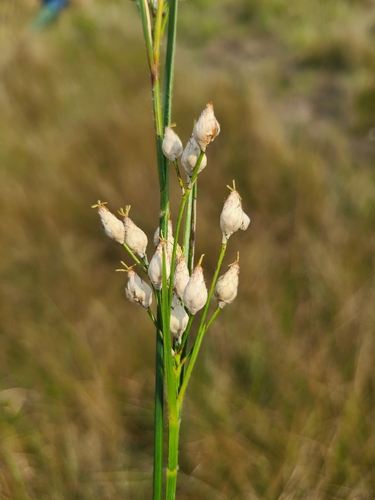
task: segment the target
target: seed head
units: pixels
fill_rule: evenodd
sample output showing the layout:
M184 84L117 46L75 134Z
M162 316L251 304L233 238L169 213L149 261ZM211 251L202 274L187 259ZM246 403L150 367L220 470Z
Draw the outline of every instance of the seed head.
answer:
M184 303L187 308L191 314L195 315L199 310L203 308L207 301L208 294L201 265L203 258L203 254L198 264L195 268L188 282L184 291Z
M156 290L162 290L162 282L163 272L162 274L163 266L163 252L165 252L166 270L167 280L170 275L170 263L171 265L169 254L166 250L166 244L165 240L162 240L157 247L155 252L149 264L148 271L148 275L150 279Z
M232 234L240 229L245 230L249 226L250 220L248 216L243 212L242 207L242 203L241 198L237 190L233 186L233 190L231 187L231 192L224 204L220 217L220 227L223 234L223 243L227 242L226 241Z
M183 300L184 296L184 292L188 282L190 278L188 269L185 258L182 253L177 259L176 264L174 276L174 288L179 298Z
M164 136L162 145L162 149L164 154L169 160L174 161L182 155L183 149L182 143L180 139L176 133L169 127L165 127Z
M124 243L125 235L125 229L123 223L105 207L105 204L99 201L96 205L93 205L93 208L98 208L98 212L106 234L109 238L113 239L122 245Z
M193 131L194 136L195 140L199 146L202 151L206 151L206 147L215 139L220 132L220 126L215 116L212 101L206 105L206 106L195 125Z
M170 330L171 332L177 340L178 345L181 340L180 340L183 333L186 329L188 322L189 317L176 294L173 294L172 300L172 304L170 320Z
M181 162L185 170L189 177L191 177L193 173L196 163L201 151L199 146L194 138L194 135L192 134L182 154ZM204 153L198 172L199 173L206 167L207 163L207 158Z
M123 216L124 220L125 237L124 241L131 251L142 258L146 255L146 251L148 240L146 234L132 221L128 215L131 207L129 204L125 208L125 212L122 208L118 213Z
M135 272L132 268L127 268L128 278L128 282L125 288L125 292L128 299L132 302L140 304L147 309L151 305L152 301L152 291L148 284L141 279Z
M223 275L219 277L216 283L214 291L215 296L218 301L218 306L222 309L225 305L233 302L237 295L239 280L239 254L237 254L237 258L235 262L231 264L229 270Z

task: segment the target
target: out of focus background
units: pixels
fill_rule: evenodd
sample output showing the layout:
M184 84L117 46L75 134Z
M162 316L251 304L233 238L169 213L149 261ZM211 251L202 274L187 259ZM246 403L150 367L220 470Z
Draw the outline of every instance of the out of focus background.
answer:
M205 253L205 277L210 284L220 247L219 216L231 182L234 178L252 222L247 232L232 235L223 269L240 253L241 271L239 297L224 309L206 338L186 398L182 423L178 500L328 499L367 500L375 499L375 350L374 345L375 151L375 4L369 0L187 0L180 3L173 120L184 143L205 104L212 99L222 132L208 151L208 165L199 178L197 254ZM92 205L98 199L108 201L112 211L131 203L131 217L151 238L158 223L158 185L154 146L150 86L140 23L135 3L125 0L74 0L52 27L36 33L28 28L41 6L36 0L2 1L0 5L0 500L142 500L151 498L153 434L154 332L145 311L124 299L125 274L114 272L122 260L130 262L121 246L106 237ZM172 218L175 214L179 195L176 177L170 176L174 191Z

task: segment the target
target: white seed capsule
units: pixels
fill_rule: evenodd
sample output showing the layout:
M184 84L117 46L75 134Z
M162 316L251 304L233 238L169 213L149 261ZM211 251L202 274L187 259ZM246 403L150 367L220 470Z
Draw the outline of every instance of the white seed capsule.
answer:
M121 244L124 243L125 237L125 229L123 223L114 215L103 205L98 205L98 212L105 231L106 235L112 239L113 239Z
M242 223L240 229L242 230L246 230L248 227L251 221L247 214L244 212L243 211L243 216Z
M181 162L185 170L189 177L191 177L193 173L196 163L201 151L199 146L193 136L192 134L182 154ZM207 158L204 153L198 172L199 173L206 167L207 163Z
M214 295L218 301L218 306L222 309L225 305L233 302L237 295L239 280L239 271L240 271L238 259L232 264L231 263L229 270L223 275L219 277L216 283L214 291Z
M148 241L146 234L126 215L124 217L125 239L124 241L131 251L142 258L146 255L146 252Z
M181 337L186 329L188 322L189 317L181 303L178 297L174 293L172 299L172 304L170 320L170 330L176 339L178 344L181 342Z
M147 308L151 305L152 301L152 291L148 284L141 279L135 272L131 267L128 271L128 282L125 288L125 292L128 299L135 303L140 303L143 307Z
M177 258L174 276L174 288L179 298L183 300L184 296L184 292L188 282L190 278L188 269L185 258L182 254Z
M183 149L182 143L180 139L176 133L169 127L165 127L164 136L162 145L162 149L164 154L169 160L174 161L182 155Z
M184 291L184 303L187 308L191 314L195 315L199 310L203 308L207 301L208 294L203 274L203 270L201 266L202 256L198 264L195 268L188 282Z
M223 234L223 243L227 242L226 241L232 234L240 229L245 230L248 226L250 222L249 217L243 212L241 198L238 192L234 188L228 197L225 202L220 216L220 227Z
M206 151L206 147L215 139L220 132L220 126L215 116L212 101L206 105L206 106L195 125L193 131L194 137L197 143L202 151Z
M168 252L165 251L165 242L164 240L159 243L153 256L149 264L148 271L148 275L150 279L156 290L162 290L162 275L163 252L165 252L166 268L166 274L168 279L170 275L170 258Z

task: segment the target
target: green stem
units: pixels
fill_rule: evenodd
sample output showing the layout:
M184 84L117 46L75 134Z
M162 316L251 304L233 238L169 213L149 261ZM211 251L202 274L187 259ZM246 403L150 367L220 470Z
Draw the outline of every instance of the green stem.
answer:
M221 266L222 262L224 258L228 239L222 245L221 250L216 268L210 289L208 294L208 298L206 304L204 308L198 330L197 336L191 353L191 357L187 368L185 374L184 380L181 386L178 398L178 408L181 409L184 396L189 380L197 358L203 338L207 330L205 323L205 321L210 304L214 289L218 276ZM209 325L213 322L210 320Z
M192 272L194 268L194 263L195 241L196 235L197 213L196 209L197 199L197 182L195 182L192 192L191 211L191 226L190 230L189 251L189 258L188 267Z
M179 417L175 419L169 419L169 429L168 452L168 462L166 478L166 500L175 500L176 496L177 477L178 467L178 454L179 432L180 428L179 421Z
M189 274L191 275L193 270L192 266L188 264L191 263L191 259L189 257L190 253L190 241L191 225L192 211L193 195L192 191L190 191L187 202L184 231L183 240L183 248L185 260L189 270Z
M178 12L178 0L169 0L169 17L168 21L167 44L165 66L164 84L163 93L163 127L170 126L171 121L172 103L174 72L174 65L176 45L177 16Z
M164 387L163 381L164 377L163 368L164 363L163 358L163 340L157 327L156 334L156 362L155 385L155 398L154 421L154 457L153 480L153 500L161 500L162 496L163 455L163 409Z
M191 178L189 183L183 196L181 201L175 230L173 250L172 253L171 266L170 283L174 283L174 277L176 260L177 246L181 224L187 200L192 190L197 178L199 168L204 155L202 150L199 156ZM169 304L171 304L172 298L173 287L170 287L169 294Z

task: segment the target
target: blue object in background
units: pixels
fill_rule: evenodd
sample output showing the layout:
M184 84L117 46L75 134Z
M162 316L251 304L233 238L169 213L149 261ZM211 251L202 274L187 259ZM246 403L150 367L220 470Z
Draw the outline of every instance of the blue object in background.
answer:
M58 17L62 10L68 6L71 0L42 0L42 6L38 14L34 20L31 24L31 29L38 31L46 27L55 21Z

